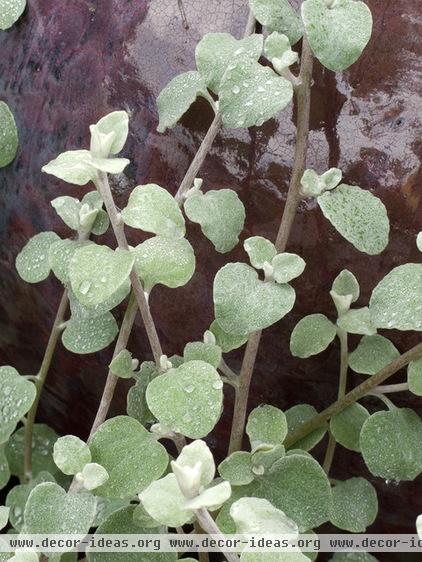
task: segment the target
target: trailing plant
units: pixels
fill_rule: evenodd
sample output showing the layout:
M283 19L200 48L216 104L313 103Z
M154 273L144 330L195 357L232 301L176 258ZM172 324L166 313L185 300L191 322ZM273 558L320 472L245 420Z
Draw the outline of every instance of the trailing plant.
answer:
M94 526L98 533L163 532L168 528L189 532L192 524L210 533L287 532L293 535L316 530L328 521L343 531L363 532L374 522L379 507L374 485L361 475L339 482L328 477L337 444L362 456L369 474L390 481L415 480L422 471L422 422L414 410L396 407L386 394L406 390L422 396L422 343L401 355L392 342L377 331L387 329L422 331L422 263L399 265L377 282L367 306L359 306L360 284L353 273L345 268L334 278L330 294L334 303L330 318L314 309L297 323L290 337L291 354L304 360L325 350L337 337L340 345L338 400L319 414L311 404L297 404L284 411L270 404L248 411L249 390L262 330L282 320L295 307L295 289L306 266L304 258L285 250L300 200L313 198L328 221L357 250L371 256L383 252L389 241L389 221L384 204L365 187L343 183L341 170L334 168L322 172L306 169L313 60L314 56L329 70L342 71L355 62L371 37L372 19L368 6L357 0L305 0L298 15L287 0L250 0L251 14L243 40L224 33L209 33L198 43L195 54L197 69L175 77L158 96L159 132L174 126L199 95L208 100L216 116L175 196L154 183L134 187L123 210L116 208L108 176L122 173L130 161L119 156L128 137L129 121L126 111L114 111L90 126L91 145L64 152L43 167L43 171L72 185L89 186L81 201L71 195L60 195L50 203L70 231L67 239L49 231L35 235L18 254L15 265L21 278L30 283L43 282L52 272L64 290L39 372L21 376L11 365L0 368L0 486L4 488L13 474L21 483L10 489L0 513L1 527L9 526L17 533L85 533ZM197 174L220 127L257 127L287 107L295 97L297 106L297 142L289 191L275 242L257 235L244 240L245 261L225 264L215 275L213 292L215 318L200 341L188 342L178 356L166 357L149 308L149 295L160 284L173 289L187 284L195 273L195 252L186 236L186 220L197 223L218 252L225 254L238 245L246 211L235 189L210 189ZM59 339L69 352L77 354L96 353L116 341L101 401L87 443L72 435L58 436L52 428L36 423L37 408ZM236 392L228 457L217 466L206 440L221 416L224 391L230 387ZM139 309L151 348L152 361L140 361L126 345ZM2 133L0 163L5 166L14 156L17 133L7 106L0 105ZM106 419L118 378L133 380L127 399L127 414ZM239 375L227 365L225 354L246 344ZM266 554L226 552L227 561L256 562L268 559ZM138 553L136 560L176 561L176 553ZM126 227L151 235L133 248L126 240ZM409 368L407 383L380 386L405 365ZM310 560L309 553L272 554L273 562ZM0 560L38 560L39 553L0 554ZM349 369L369 377L347 393ZM360 402L369 394L380 398L378 411L371 412ZM111 248L94 239L112 228L116 242ZM326 455L321 465L311 452L326 437ZM124 302L126 310L120 329L112 311ZM109 561L109 555L91 552L88 557L91 562ZM356 348L349 351L349 334L362 336ZM254 33L255 18L264 26L264 35ZM134 555L119 553L112 558L130 562ZM59 560L58 554L43 552L44 559ZM174 441L175 449L163 447L166 440ZM302 39L302 51L293 48Z

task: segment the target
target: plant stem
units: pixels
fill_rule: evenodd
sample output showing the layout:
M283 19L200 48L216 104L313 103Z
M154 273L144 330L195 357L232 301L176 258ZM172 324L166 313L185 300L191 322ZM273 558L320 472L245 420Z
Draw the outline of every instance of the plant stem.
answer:
M386 380L411 362L422 357L422 343L412 348L393 361L388 365L356 387L341 399L336 401L316 416L288 435L284 443L287 449L291 447L297 442L305 437L310 433L321 426L334 415L340 412L350 405L356 402L368 394L372 393L374 389Z
M224 539L224 536L217 525L214 520L209 513L204 507L199 509L195 510L195 514L203 530L207 533L212 535L216 535ZM226 552L222 551L228 562L239 562L239 558L237 554L230 552Z
M386 394L399 392L408 391L409 389L409 385L406 381L406 383L393 384L389 385L385 385L376 387L373 391L373 394Z
M312 71L313 63L313 56L306 38L304 36L302 47L302 57L299 78L300 84L295 90L297 102L297 137L292 174L285 206L275 243L278 253L285 250L301 197L300 190L300 181L305 170L308 145ZM247 407L250 386L262 332L258 330L249 336L239 377L239 388L236 393L232 426L229 449L229 454L241 449L246 419Z

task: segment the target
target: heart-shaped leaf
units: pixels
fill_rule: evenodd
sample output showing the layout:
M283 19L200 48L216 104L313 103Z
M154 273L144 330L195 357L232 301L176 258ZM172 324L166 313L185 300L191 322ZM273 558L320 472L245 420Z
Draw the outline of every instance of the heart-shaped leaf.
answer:
M61 196L52 200L51 203L52 206L63 221L68 227L74 230L78 230L79 226L79 214L81 206L80 201L76 198L68 196Z
M90 443L90 448L93 462L98 463L106 469L109 475L108 481L94 492L100 496L120 498L130 497L140 492L156 479L162 475L168 465L168 456L163 446L155 440L153 436L136 420L127 416L117 416L103 423L95 433Z
M281 253L275 256L272 261L271 264L273 268L273 272L274 280L278 283L287 283L300 276L303 272L306 265L304 260L299 255L287 253Z
M369 375L373 375L390 363L400 355L399 352L390 340L380 335L376 334L371 336L363 336L355 350L349 354L349 365L355 372Z
M370 9L364 2L353 0L334 0L329 7L326 0L306 0L302 5L302 18L305 26L305 30L311 47L315 55L322 64L329 69L338 72L345 70L357 60L370 39L372 31L372 17Z
M381 280L373 291L370 301L370 311L372 320L377 328L383 328L403 330L411 330L422 331L422 265L410 263L396 267Z
M15 157L17 152L19 140L16 124L14 117L8 106L5 102L0 101L0 168L4 167L11 163ZM11 3L6 0L0 0L0 29L5 29L5 14L6 6L10 7ZM26 0L17 0L15 4L23 4L25 7Z
M210 326L210 331L214 334L216 341L217 345L222 349L223 353L227 353L232 350L240 347L248 340L248 335L240 335L230 334L224 331L217 321L215 319Z
M259 281L257 272L248 265L241 263L232 263L224 266L217 274L214 281L214 303L216 320L227 333L241 335L266 328L283 318L293 307L295 299L295 291L287 284L282 285L270 282Z
M31 283L37 283L47 278L50 272L49 249L55 243L61 239L53 232L43 232L36 235L30 239L18 255L16 259L16 268L21 278L25 281Z
M292 355L302 358L307 358L313 355L320 353L325 350L334 339L336 335L336 327L324 314L311 314L301 319L295 327L291 335L290 344L290 348Z
M64 284L68 282L70 263L73 255L77 249L93 243L90 241L82 241L66 239L64 240L58 240L51 245L49 249L49 262L51 269L56 277Z
M416 360L409 363L407 372L408 378L409 390L414 394L418 396L422 396L422 358Z
M134 375L134 369L132 355L127 349L123 349L113 359L109 366L110 369L113 374L121 378L132 378Z
M227 68L244 58L254 61L258 61L262 53L263 45L262 35L258 34L254 34L243 39L239 40L227 33L207 33L201 40L196 47L195 56L198 70L209 88L216 93L219 93L220 84L226 72Z
M28 380L20 376L18 372L12 367L3 365L0 369L0 443L6 442L12 433L20 419L28 412L36 396L36 388L34 384Z
M351 243L359 250L370 255L380 254L388 244L390 225L384 204L369 191L356 186L342 184L332 191L327 191L317 198L318 203L324 215L342 236Z
M221 253L226 253L233 249L237 244L239 240L239 235L243 229L245 217L245 210L243 204L233 190L229 189L222 189L217 191L213 190L203 194L200 192L186 199L184 207L187 216L192 222L199 223L203 233L214 245L217 251Z
M184 236L185 232L185 222L178 204L169 192L156 184L147 184L135 187L130 196L127 206L122 212L122 217L125 223L129 226L164 236L180 238Z
M287 420L289 433L291 433L298 429L302 425L317 415L318 413L313 406L306 404L298 404L285 411L285 413ZM305 437L294 444L296 449L301 449L305 451L309 451L321 441L327 430L327 423L315 430Z
M355 403L349 406L339 413L333 416L330 421L330 431L337 442L346 448L357 452L361 452L360 443L360 433L363 425L369 417L369 413L362 405Z
M99 316L88 318L72 317L67 323L64 331L62 335L62 341L64 346L73 353L82 354L94 353L108 346L115 338L119 330L116 320L111 313L107 312Z
M357 334L371 336L376 335L376 328L372 322L368 306L363 308L349 310L340 316L337 322L338 326L345 331L352 334Z
M84 441L73 435L67 435L59 438L54 445L53 454L54 462L63 473L69 475L73 475L82 470L85 465L91 461L91 454L88 446Z
M332 285L332 290L338 295L345 297L351 294L352 298L351 302L355 302L359 297L360 291L360 287L358 282L356 278L353 273L345 269L343 269L335 279Z
M177 239L172 239L161 236L155 236L138 245L131 253L135 259L135 269L142 280L145 291L149 293L155 285L160 283L171 288L176 288L185 285L191 278L195 270L196 261L192 247L188 241L184 238Z
M95 180L97 176L97 171L92 165L92 158L90 152L87 150L74 150L62 153L58 157L42 167L42 171L48 174L50 174L62 180L75 185L84 185L91 181Z
M216 368L220 365L221 360L222 356L222 351L220 347L216 345L210 343L198 342L190 342L185 346L183 356L185 362L196 360L204 361Z
M118 249L114 251L106 246L100 246L95 244L91 244L78 249L74 254L71 261L69 275L72 288L75 295L80 302L88 307L92 307L105 301L115 293L119 287L123 285L129 276L135 260L133 255L128 251Z
M254 236L245 240L244 247L249 257L251 265L258 269L263 269L264 263L267 262L271 264L272 260L277 255L277 251L273 243L261 236Z
M263 446L273 446L282 444L287 434L288 429L286 415L279 409L270 405L263 405L256 408L249 414L246 431L250 441L252 451Z
M291 44L293 45L303 36L303 26L298 16L288 0L250 0L250 6L257 20L263 25L267 27L269 31L277 31L284 34L288 37Z
M233 453L228 457L219 465L218 470L221 477L228 481L233 485L245 485L251 483L255 477L252 464L251 453L244 451L238 451Z
M223 121L227 127L232 128L259 126L273 117L290 103L293 95L293 88L291 82L275 73L269 67L265 67L247 58L243 59L237 63L232 65L226 73L221 84L220 91L219 106Z
M288 535L290 540L292 541L298 538L299 532L298 528L295 522L287 517L284 512L274 507L268 500L259 498L249 498L245 497L240 499L233 503L230 509L230 514L236 525L236 532L239 534L273 534L277 534Z
M365 463L372 474L388 480L400 481L405 480L414 480L422 471L422 421L413 410L405 408L394 408L393 410L376 412L365 421L360 434L360 446Z
M378 502L376 490L372 484L363 478L352 478L348 480L340 482L336 482L332 490L332 503L330 513L330 522L340 529L355 533L361 533L365 532L366 528L375 521L378 511Z
M202 361L190 361L155 378L151 381L147 389L146 397L149 408L156 418L167 428L191 438L200 438L206 436L214 427L220 417L223 394L222 390L223 384L216 370L209 364Z
M212 105L213 101L207 90L207 87L203 77L198 71L188 71L177 76L170 81L160 93L157 99L157 107L159 115L159 123L157 127L158 132L163 133L168 128L173 128L199 96L205 97Z

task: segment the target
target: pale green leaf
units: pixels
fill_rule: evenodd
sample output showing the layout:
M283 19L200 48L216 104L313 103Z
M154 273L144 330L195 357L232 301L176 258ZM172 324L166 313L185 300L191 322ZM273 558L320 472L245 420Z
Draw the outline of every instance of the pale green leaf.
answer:
M88 150L74 150L62 153L58 157L42 167L42 171L48 174L54 175L56 177L69 183L77 185L84 185L97 178L97 171L92 165L92 158Z
M283 443L288 431L286 416L280 409L270 405L262 405L254 409L249 415L246 427L246 432L250 440L252 452L264 445L275 446Z
M396 408L391 411L380 411L370 416L363 425L360 436L360 446L365 463L372 474L388 480L400 481L405 480L414 480L422 471L422 421L413 410L405 408L400 409Z
M92 307L105 301L110 297L126 282L132 269L135 259L133 255L128 251L118 249L114 251L106 246L100 246L95 244L91 244L78 249L74 254L71 260L69 273L72 289L75 295L80 302L88 307Z
M18 132L13 114L6 103L0 100L0 168L5 167L13 161L16 155L19 141ZM5 5L9 6L14 3L17 5L21 4L25 5L27 0L0 0L0 29L5 29L5 17L4 15Z
M121 378L132 378L134 374L132 359L132 354L126 349L122 349L118 354L112 361L109 366L110 369L113 374Z
M67 435L59 438L54 444L53 455L54 462L63 473L69 475L73 475L82 470L85 465L91 461L91 454L88 446L84 441L73 435Z
M229 482L223 481L212 486L206 489L197 496L191 499L186 502L186 508L195 510L203 508L207 509L209 511L214 511L220 508L231 496L231 486Z
M217 345L222 349L223 353L227 353L232 350L240 347L248 340L248 335L242 335L230 334L224 331L217 321L215 319L210 326L210 330L215 336Z
M25 281L31 283L37 283L47 278L50 272L49 250L52 245L61 239L53 232L42 232L32 237L27 243L18 255L16 259L16 268L21 278Z
M322 194L325 190L325 184L321 177L312 169L307 169L303 174L300 182L301 184L301 194L305 197L317 197Z
M176 527L181 526L190 521L193 517L193 511L186 507L186 499L180 489L174 474L169 474L161 479L153 482L149 487L140 494L140 499L145 509L150 516L161 524L171 527Z
M96 496L97 503L96 510L96 516L92 526L95 527L102 525L113 513L129 505L131 499L126 499L104 498ZM153 525L156 526L156 523Z
M136 505L136 506L133 512L133 520L135 524L148 529L155 527L157 527L157 523L147 512L141 503Z
M287 283L301 275L305 268L305 262L299 255L288 253L282 253L275 256L272 261L271 264L274 270L274 278L277 283Z
M77 480L83 484L84 489L90 491L95 489L101 486L106 483L109 477L108 473L105 468L97 463L87 463L82 469L76 476Z
M114 174L118 174L122 173L125 168L130 164L130 160L123 158L98 158L92 157L90 161L90 165L95 169L107 173Z
M299 41L303 34L303 28L299 17L288 0L250 0L250 7L259 23L267 27L269 31L277 31L288 36L289 40L292 45Z
M336 482L332 490L332 503L330 513L330 522L340 529L354 533L363 533L375 520L378 510L378 502L376 490L370 482L363 478L352 478L348 480L340 482Z
M283 69L287 68L298 61L299 57L298 53L297 53L291 49L290 42L287 35L281 34L275 31L266 38L264 45L264 52L267 59L271 61L276 71L280 74Z
M129 278L113 293L113 294L104 301L93 306L87 306L81 303L75 296L71 289L68 288L71 313L73 319L84 320L92 318L97 318L106 314L109 310L113 309L124 300L130 291L131 284Z
M17 21L24 11L26 6L26 0L0 0L0 29L4 30L8 29Z
M416 239L416 245L418 249L418 250L422 252L422 232L419 232Z
M264 446L258 449L253 453L251 458L252 462L252 472L256 475L261 476L271 469L272 467L278 460L286 455L285 447L282 445L276 445L269 448Z
M239 235L243 229L245 218L245 210L243 205L236 192L230 189L211 190L204 194L200 193L187 198L184 204L184 209L187 216L192 222L199 223L203 233L214 245L217 251L221 253L226 253L233 249L237 244L239 240Z
M370 39L372 30L372 17L370 9L364 2L352 0L335 0L330 8L325 0L306 0L302 5L302 17L309 42L313 52L318 59L326 68L338 72L345 70L357 60Z
M190 361L175 369L171 369L166 373L155 378L151 381L147 389L146 396L148 405L151 411L160 423L172 430L191 438L200 438L206 436L214 427L220 417L223 394L222 390L223 384L216 370L209 364L202 361Z
M191 443L184 446L177 459L176 463L179 468L182 467L194 468L199 462L200 464L199 476L200 474L199 482L201 486L208 486L213 481L215 474L215 465L213 456L209 448L203 440L196 440ZM171 464L174 470L174 463Z
M377 328L383 328L403 330L411 330L422 331L422 265L418 264L408 263L395 268L380 281L373 291L370 301L370 310L372 319Z
M91 228L93 234L98 236L104 234L108 229L110 224L110 220L106 211L102 209L100 209L97 214L94 222Z
M318 413L313 406L306 404L299 404L292 407L285 412L288 424L289 434L300 428L300 426L315 417ZM305 437L294 444L295 449L302 449L305 451L309 451L321 441L327 430L327 423L315 430Z
M273 259L276 255L277 251L273 243L261 236L254 236L245 240L244 244L244 248L248 255L252 266L258 269L263 269L264 263L266 262L271 263Z
M410 392L418 396L422 396L422 358L416 360L409 363L407 371L408 380L409 388Z
M17 424L29 410L34 401L36 394L36 388L34 384L28 380L20 376L18 372L11 366L1 366L0 371L0 443L7 441Z
M373 375L397 358L400 354L392 342L383 336L377 334L375 335L362 337L356 349L349 354L349 365L351 369L358 373L369 375Z
M356 186L342 184L332 191L327 191L318 197L317 201L324 215L342 236L362 252L372 255L381 253L386 247L388 243L390 226L386 210L383 203L369 191Z
M153 436L135 419L125 416L117 416L103 423L95 433L90 443L90 448L93 462L98 463L106 469L109 475L108 481L102 486L96 490L96 494L106 497L124 498L132 496L145 488L154 480L160 477L166 469L168 462L168 456L163 446L155 440Z
M0 530L2 530L7 525L9 520L10 508L5 506L0 506Z
M68 227L74 230L78 230L79 226L79 214L81 207L80 201L76 198L68 196L61 196L56 198L51 201L51 205L59 216Z
M360 434L363 424L369 417L369 412L363 406L358 403L353 403L342 411L335 415L330 420L330 431L337 442L346 448L357 452L361 452L360 443Z
M214 281L214 305L216 319L223 330L231 334L241 335L266 328L283 318L293 307L295 300L295 291L287 284L278 284L259 280L257 272L249 266L243 263L231 263L224 266L217 274Z
M301 319L295 327L291 335L290 342L290 349L292 354L297 357L306 358L324 351L334 339L336 335L336 327L324 314L311 314Z
M239 40L227 33L207 33L201 40L196 47L195 56L198 70L209 88L216 93L219 93L221 82L227 70L234 64L244 58L254 61L258 61L262 53L263 45L262 35L258 34L254 34L243 39Z
M5 445L0 445L0 490L6 486L10 479L11 473L9 466L7 457L5 451Z
M186 362L194 360L199 360L204 361L210 364L217 369L221 361L222 357L222 352L221 348L217 345L201 342L190 342L185 346L183 354L184 361Z
M353 273L346 269L343 269L338 275L335 279L332 285L332 289L337 295L346 297L351 294L352 298L351 302L355 302L359 297L360 293L360 287L358 282L356 278Z
M149 383L149 379L141 378L129 389L127 396L127 414L131 417L139 421L143 425L151 424L155 422L155 418L149 409L146 400L146 390Z
M108 154L103 155L106 157L110 154L114 155L120 152L123 148L127 138L129 129L129 117L126 111L114 111L101 118L93 127L101 134L107 136L112 134L112 141L109 147Z
M184 236L185 232L185 222L180 209L176 201L168 191L155 184L147 184L135 187L130 196L126 207L122 212L123 221L129 226L164 236L180 238Z
M292 541L298 538L299 532L298 527L294 521L288 518L284 512L274 507L268 500L260 498L249 497L244 497L233 503L230 508L230 514L236 525L236 532L239 534L266 534L289 535L289 539Z
M253 481L255 476L252 470L252 466L251 453L244 451L238 451L233 453L220 463L218 470L221 477L230 482L230 484L237 486L248 484Z
M157 99L157 107L159 115L159 123L157 127L157 131L163 133L168 128L174 127L180 119L188 110L198 97L201 96L211 102L212 99L208 92L204 79L198 71L188 71L173 78L160 93Z
M94 353L103 349L112 343L118 333L119 329L116 320L110 312L106 312L100 316L89 318L72 317L67 323L64 331L62 335L62 342L66 349L74 353L81 354L85 354Z
M185 285L191 278L195 270L196 261L193 249L189 242L184 238L168 238L161 236L155 236L138 245L133 249L132 254L135 259L135 270L142 280L145 291L149 293L156 284L162 284L171 288L176 288Z
M273 117L290 103L293 95L293 88L291 82L275 73L270 67L265 67L250 59L244 58L236 64L232 65L225 75L220 88L219 108L221 113L224 125L231 128L259 126Z
M372 322L368 306L358 309L353 309L349 310L340 316L337 322L337 324L340 328L349 333L370 336L376 335L376 328Z
M82 241L66 239L64 240L58 240L51 245L48 252L49 258L49 264L55 276L64 284L68 282L69 274L70 262L76 250L79 248L92 244L92 241Z

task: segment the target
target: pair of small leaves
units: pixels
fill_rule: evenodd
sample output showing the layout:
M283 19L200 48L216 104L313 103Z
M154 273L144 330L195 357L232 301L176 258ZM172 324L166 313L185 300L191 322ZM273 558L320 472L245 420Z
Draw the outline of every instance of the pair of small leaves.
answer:
M363 478L352 478L348 480L340 482L336 482L332 490L332 503L330 511L330 521L338 528L354 533L363 533L375 520L378 510L378 501L376 491L372 484Z
M18 133L15 120L13 114L5 102L0 101L0 168L5 167L13 161L17 152L19 142ZM5 8L1 5L5 2L9 4L8 0L0 0L0 29L2 29L2 24L4 21L3 11Z
M97 191L93 191L86 194L81 201L73 197L67 196L61 196L53 200L51 204L65 224L73 230L78 231L91 232L96 235L100 235L105 233L109 226L109 219L107 213L102 209L103 203L101 197Z
M291 49L291 44L287 35L281 34L275 31L266 38L264 45L264 52L267 59L271 61L277 73L281 74L287 68L298 61L299 57L297 53Z
M292 46L299 41L303 34L303 28L301 20L292 7L289 0L249 0L250 7L257 21L263 25L271 32L275 31L287 35Z
M18 423L30 409L35 399L36 393L36 388L34 384L20 375L13 367L3 365L0 369L0 444L5 443L9 438Z
M192 361L198 360L203 361L210 364L216 369L220 364L222 357L222 352L221 348L217 345L212 343L200 342L190 342L185 346L183 354L183 358L185 363Z
M336 168L331 168L320 176L313 169L307 169L304 173L301 179L301 192L304 197L318 197L325 192L333 189L338 186L342 178L342 173L340 169Z
M109 366L110 369L113 374L118 377L127 379L135 376L135 370L139 361L133 359L131 353L127 349L123 349L115 356Z

